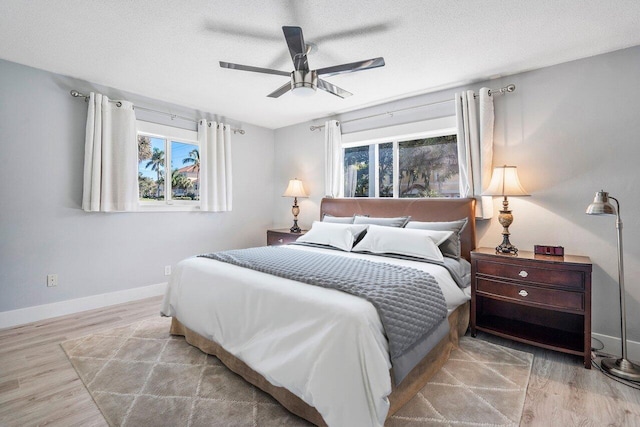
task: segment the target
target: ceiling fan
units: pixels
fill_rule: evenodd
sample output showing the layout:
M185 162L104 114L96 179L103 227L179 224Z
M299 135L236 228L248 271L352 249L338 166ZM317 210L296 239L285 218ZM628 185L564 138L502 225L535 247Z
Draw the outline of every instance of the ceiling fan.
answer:
M320 78L318 76L328 76L380 67L385 65L384 59L381 57L313 70L309 69L307 55L311 50L313 44L305 44L301 27L291 26L282 26L283 31L294 66L294 71L290 72L231 63L220 61L220 67L225 68L285 76L290 77L290 81L266 96L276 98L291 90L297 94L305 95L314 93L318 88L342 98L350 97L351 93Z

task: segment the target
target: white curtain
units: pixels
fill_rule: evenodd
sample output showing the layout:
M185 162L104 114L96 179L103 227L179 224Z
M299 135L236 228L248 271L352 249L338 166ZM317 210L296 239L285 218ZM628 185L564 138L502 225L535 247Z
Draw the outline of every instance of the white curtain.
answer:
M133 106L130 102L122 101L110 101L108 97L98 93L91 92L89 97L86 130L82 210L89 212L98 212L133 211L137 209L138 203L137 153L136 124Z
M202 119L198 124L198 138L200 149L200 199L202 211L232 211L232 185L231 136L230 126L221 123L213 122Z
M344 172L342 143L340 123L337 120L325 121L325 191L326 197L343 197L344 192L343 183L343 178Z
M493 217L493 204L491 196L481 196L482 192L487 188L491 179L493 150L493 137L494 115L493 99L488 88L481 88L477 107L473 91L467 91L455 94L457 123L458 156L460 173L460 187L461 197L477 197L476 212L476 218L487 219Z
M347 167L345 178L345 184L344 197L355 197L355 195L357 184L357 169L356 165L352 164Z

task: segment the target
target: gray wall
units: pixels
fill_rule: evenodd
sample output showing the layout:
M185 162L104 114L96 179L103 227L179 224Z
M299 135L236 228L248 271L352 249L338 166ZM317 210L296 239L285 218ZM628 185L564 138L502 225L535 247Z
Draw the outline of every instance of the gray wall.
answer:
M123 97L139 105L150 106L192 117L201 117L200 113L176 106L170 106L85 82L0 60L0 311L4 311L165 282L164 267L194 254L222 249L264 245L266 240L265 230L271 225L273 204L274 131L244 124L245 135L232 135L234 208L231 213L175 212L151 213L85 213L81 209L86 103L69 95L71 89L86 91L99 89L113 98ZM59 286L46 288L47 273L59 274Z
M517 87L516 92L495 98L496 111L494 164L517 164L522 184L532 197L509 199L515 219L510 229L513 243L521 249L532 250L534 244L563 245L567 253L590 256L594 264L593 283L593 332L611 336L620 336L615 223L614 217L589 217L583 213L597 190L604 189L621 200L624 227L629 339L640 342L640 286L637 279L640 275L640 111L637 104L640 97L640 46L456 89L429 94L346 114L337 118L347 120L372 114L452 98L454 92L461 89L498 88L513 82ZM280 198L288 180L295 175L304 181L312 196L302 203L301 226L308 227L318 216L318 206L324 190L323 158L323 133L309 130L311 122L276 130L276 167L274 183L275 198L274 223L287 226L291 218L289 200ZM383 117L344 124L343 132L349 132L454 114L453 102ZM480 246L494 247L501 242L501 228L495 220L478 222L478 242ZM496 197L494 209L499 210L501 201Z

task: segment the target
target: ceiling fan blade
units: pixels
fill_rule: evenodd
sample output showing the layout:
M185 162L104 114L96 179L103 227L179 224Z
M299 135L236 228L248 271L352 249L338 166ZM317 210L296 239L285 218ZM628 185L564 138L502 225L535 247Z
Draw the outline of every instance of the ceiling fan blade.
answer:
M268 97L277 98L279 97L290 90L291 90L291 82L288 82L285 84L268 95L267 94Z
M291 73L282 71L264 68L243 65L231 63L220 61L219 63L222 68L234 69L239 70L254 72L267 74L271 74L290 77Z
M309 71L309 69L306 52L307 48L304 41L302 30L300 27L288 26L283 26L282 28L289 51L296 71Z
M317 87L332 94L342 98L346 98L353 95L353 94L349 92L322 79L317 79Z
M364 70L374 68L381 67L385 65L384 59L381 57L351 63L328 67L316 70L318 75L327 75L327 76L351 72Z

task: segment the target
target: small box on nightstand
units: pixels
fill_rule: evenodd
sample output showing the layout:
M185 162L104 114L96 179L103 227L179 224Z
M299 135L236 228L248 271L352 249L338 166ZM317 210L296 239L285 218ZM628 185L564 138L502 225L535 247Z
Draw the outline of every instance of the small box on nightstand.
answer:
M564 248L561 246L538 245L534 245L534 253L538 255L562 256L564 256Z

